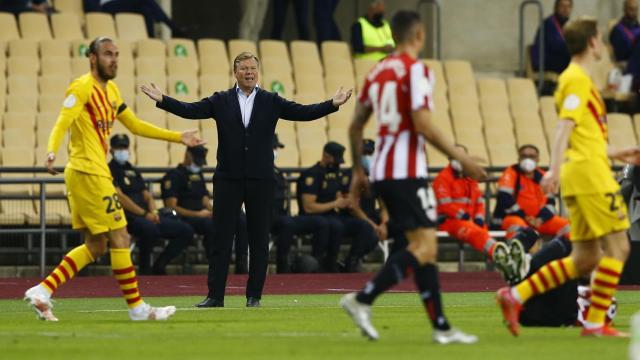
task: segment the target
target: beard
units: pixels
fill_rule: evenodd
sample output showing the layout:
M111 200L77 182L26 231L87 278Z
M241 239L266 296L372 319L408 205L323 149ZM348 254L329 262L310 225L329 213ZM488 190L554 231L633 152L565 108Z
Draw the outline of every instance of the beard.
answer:
M106 66L104 66L99 63L97 65L97 70L98 76L102 79L106 81L114 79L116 77L116 73L115 70L113 74L109 74L107 70Z

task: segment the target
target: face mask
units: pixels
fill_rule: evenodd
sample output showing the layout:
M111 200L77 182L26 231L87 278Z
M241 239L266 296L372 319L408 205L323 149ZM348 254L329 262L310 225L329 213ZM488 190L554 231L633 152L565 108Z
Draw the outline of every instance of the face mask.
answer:
M116 162L122 165L124 164L128 161L129 157L129 151L127 150L114 150L113 153L113 157Z
M371 156L369 155L363 155L362 158L361 163L366 172L368 172L370 171L371 161Z
M453 169L458 172L460 172L462 171L462 167L461 163L457 160L451 160L450 164Z
M521 160L519 165L522 171L523 170L525 172L530 172L534 171L537 165L536 161L532 159L528 158Z
M191 164L187 166L187 169L192 173L199 173L201 170L203 168L194 164Z
M274 161L276 158L277 160L278 153L275 149L273 152Z

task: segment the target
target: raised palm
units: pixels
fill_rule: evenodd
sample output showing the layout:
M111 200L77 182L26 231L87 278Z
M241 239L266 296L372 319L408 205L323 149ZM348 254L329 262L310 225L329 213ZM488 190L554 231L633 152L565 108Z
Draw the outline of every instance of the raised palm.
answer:
M139 86L140 90L145 94L155 101L157 102L161 102L163 97L163 93L160 88L157 87L154 83L150 83L150 85L149 86L145 85L144 84Z
M345 103L351 97L353 89L350 89L346 91L344 91L342 86L341 86L333 97L332 100L334 106L338 107Z

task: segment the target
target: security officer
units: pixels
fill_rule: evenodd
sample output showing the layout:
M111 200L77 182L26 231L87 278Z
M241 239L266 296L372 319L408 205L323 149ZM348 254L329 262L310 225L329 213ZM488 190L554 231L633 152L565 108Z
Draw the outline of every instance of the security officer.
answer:
M276 180L276 187L272 218L273 218L271 233L277 237L276 243L277 247L277 273L287 273L291 272L291 265L289 257L289 252L294 239L294 235L313 234L312 247L312 256L317 259L321 258L327 246L330 233L329 223L324 217L317 215L295 216L290 216L288 203L289 193L289 187L281 170L274 166L274 173ZM285 147L278 139L277 133L273 139L274 158L277 157L277 149Z
M385 4L383 0L374 0L370 2L366 15L359 18L351 27L351 42L355 58L368 59L378 61L394 50L395 44L393 39L389 22L383 19L385 11Z
M208 149L201 145L187 148L183 162L165 174L162 180L162 196L165 207L175 210L181 219L192 226L196 233L204 236L204 245L209 258L214 235L213 220L213 209L209 194L207 190L202 172L202 166L206 164L206 156Z
M351 204L349 199L342 195L343 185L339 165L344 162L343 157L345 147L335 142L329 142L324 146L321 160L314 166L303 171L298 179L297 196L301 216L320 215L329 222L330 234L325 256L322 262L325 272L337 272L339 269L337 261L341 239L345 231L343 220L338 214L339 210L348 208Z
M352 245L349 252L343 262L342 270L345 272L356 272L360 270L362 259L365 255L374 250L378 242L387 238L388 233L387 226L389 219L388 214L383 206L377 207L377 199L372 190L368 193L364 193L360 194L358 203L354 203L347 209L340 211L340 219L344 226L344 235L353 239ZM369 139L363 139L363 155L361 160L366 173L368 174L370 167L370 159L375 150L374 141ZM349 195L351 179L351 173L350 169L340 170L342 188L340 193L345 197Z
M147 274L162 275L166 274L165 268L168 263L185 249L193 238L194 232L193 228L188 224L180 220L170 212L161 211L159 216L156 210L154 199L139 171L128 161L130 140L126 134L116 134L110 140L112 158L109 165L120 201L125 211L129 233L138 238L139 256L139 274ZM154 245L159 238L169 239L169 243L151 267L150 255Z

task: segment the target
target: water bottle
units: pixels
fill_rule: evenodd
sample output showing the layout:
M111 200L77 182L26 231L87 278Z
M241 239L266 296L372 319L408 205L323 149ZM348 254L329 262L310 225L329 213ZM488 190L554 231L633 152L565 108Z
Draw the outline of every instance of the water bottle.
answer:
M631 321L631 337L629 347L629 360L640 360L640 312L639 312L632 316Z

